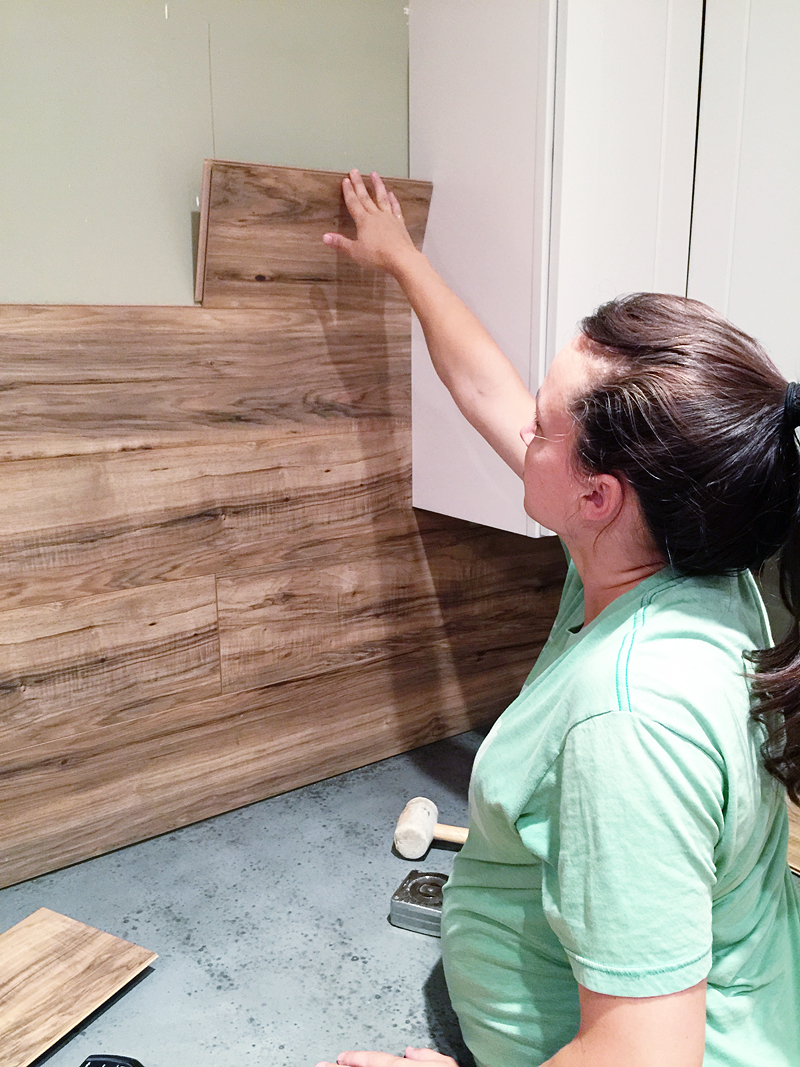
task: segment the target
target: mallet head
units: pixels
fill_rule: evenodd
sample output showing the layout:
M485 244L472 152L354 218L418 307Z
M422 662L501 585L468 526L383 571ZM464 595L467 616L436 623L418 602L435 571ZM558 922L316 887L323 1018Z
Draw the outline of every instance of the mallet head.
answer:
M435 803L424 797L415 797L407 803L398 820L394 835L394 847L406 859L417 859L422 857L431 846L438 817L438 810Z

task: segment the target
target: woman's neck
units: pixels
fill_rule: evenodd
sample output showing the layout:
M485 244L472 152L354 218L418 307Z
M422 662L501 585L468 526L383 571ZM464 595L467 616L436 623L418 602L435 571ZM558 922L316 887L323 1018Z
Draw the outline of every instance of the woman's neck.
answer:
M605 540L602 536L589 545L567 545L583 584L585 612L584 625L588 625L615 599L634 588L642 581L664 568L665 562L656 550L646 545L637 545L635 549L621 547L615 539Z

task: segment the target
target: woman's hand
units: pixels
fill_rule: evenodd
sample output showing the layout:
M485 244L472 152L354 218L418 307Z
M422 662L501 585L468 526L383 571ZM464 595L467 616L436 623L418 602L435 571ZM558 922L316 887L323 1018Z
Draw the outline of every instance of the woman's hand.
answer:
M423 1067L459 1067L454 1059L427 1048L417 1048L407 1047L403 1058L389 1054L371 1051L353 1052L344 1052L337 1057L336 1064L320 1063L317 1067L369 1067L403 1067L408 1060L415 1061Z
M356 226L356 240L351 240L338 233L326 233L322 240L329 246L346 254L359 265L379 268L392 273L396 272L411 253L416 254L416 249L405 225L400 205L394 193L388 191L379 175L375 171L370 175L375 197L370 195L358 170L353 170L342 182L345 203Z
M535 412L535 403L526 384L472 312L453 293L429 263L426 256L415 248L404 222L399 202L387 189L377 173L371 175L374 196L369 193L359 172L354 169L343 181L343 197L357 228L355 241L330 231L322 238L328 246L351 257L357 264L385 270L396 279L420 321L434 368L465 417L520 477L523 473L525 448L519 436L519 428L530 422Z

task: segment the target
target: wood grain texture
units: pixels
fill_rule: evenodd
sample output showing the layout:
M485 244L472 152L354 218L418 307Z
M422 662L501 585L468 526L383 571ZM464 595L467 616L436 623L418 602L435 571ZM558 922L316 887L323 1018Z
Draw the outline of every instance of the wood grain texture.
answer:
M194 297L197 303L202 303L204 287L209 215L208 210L212 168L213 160L205 159L203 166L200 203L201 207L199 224Z
M20 747L38 744L56 738L65 746L84 730L220 693L220 680L215 583L213 575L134 590L0 612L0 754L5 757Z
M789 865L796 873L800 875L800 809L790 803L788 804L789 816L789 838L788 853Z
M138 720L126 720L76 736L68 747L55 741L4 756L0 773L0 807L3 811L3 845L0 854L0 883L5 884L133 842L457 733L493 719L519 688L531 665L530 647L487 647L480 652L448 639L384 660L181 706ZM548 608L554 609L560 590L556 579L550 590Z
M0 343L5 357L0 362L0 458L23 459L136 450L196 443L208 446L222 439L247 441L267 438L277 429L308 432L327 427L360 426L365 418L390 423L409 420L408 310L388 310L380 301L358 310L336 308L319 292L309 300L256 311L207 310L198 308L0 307Z
M340 190L344 174L213 160L211 164L206 198L201 204L201 220L206 218L205 260L198 254L198 284L204 307L262 307L289 293L295 301L317 288L338 304L358 307L371 300L376 286L385 302L405 305L396 283L362 269L322 244L322 235L331 230L352 237L355 232ZM386 179L402 202L405 221L416 244L421 247L432 189L430 183L399 179Z
M217 282L206 270L204 300L267 303L261 308L0 308L0 605L0 817L0 879L4 885L433 740L491 719L517 693L555 614L566 563L555 538L536 542L410 508L410 312L380 278L348 269L318 239L341 215L339 176L289 171L229 166L209 203L207 265L219 234L226 264ZM405 198L419 239L429 186ZM269 233L271 260L258 259L265 283L248 277Z
M37 604L206 574L229 574L272 566L297 566L347 542L347 551L367 553L386 538L410 535L415 528L411 509L407 433L368 427L357 431L345 426L336 433L325 429L296 435L291 428L253 442L218 436L215 445L148 449L119 453L0 463L0 495L5 504L0 520L0 587L6 607Z
M157 958L155 953L45 908L41 908L0 936L0 1061L6 1067L27 1067L138 975Z
M542 542L534 555L526 538L464 523L455 539L453 521L428 513L416 512L417 535L388 540L375 551L363 552L363 545L343 546L343 551L319 553L314 560L217 580L223 689L227 692L384 660L423 647L445 635L461 652L479 656L492 647L494 634L506 650L544 643L556 605L554 596L565 569L563 553L555 538ZM544 589L542 579L546 558L548 575Z

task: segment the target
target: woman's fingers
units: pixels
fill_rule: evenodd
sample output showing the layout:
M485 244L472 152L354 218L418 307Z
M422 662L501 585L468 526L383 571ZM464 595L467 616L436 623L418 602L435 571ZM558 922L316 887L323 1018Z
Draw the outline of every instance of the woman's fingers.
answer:
M370 176L375 196L375 201L380 209L390 211L392 210L390 199L390 195L383 181L377 172L372 172Z
M323 242L334 249L348 253L351 247L356 243L340 234L334 232L330 232L323 235Z
M405 1051L405 1057L398 1057L390 1054L373 1051L354 1051L341 1053L337 1058L336 1065L325 1062L319 1063L315 1067L403 1067L405 1060L411 1060L428 1065L450 1065L450 1067L458 1067L455 1060L428 1048L416 1048L408 1047Z
M411 1060L420 1061L426 1063L449 1064L458 1067L456 1061L449 1057L429 1048L416 1048L408 1047L405 1051L405 1058Z
M401 206L396 196L393 192L389 192L388 196L389 198L390 209L395 216L402 220L403 216Z
M373 172L372 178L375 200L369 192L360 173L355 169L343 179L342 186L346 206L356 226L356 240L349 239L340 234L330 232L323 235L323 241L329 247L347 255L360 266L380 269L393 273L414 250L413 242L407 230L397 198L387 190L379 175Z
M342 189L345 203L351 216L356 222L363 217L364 207L351 176L343 178Z
M349 180L361 207L365 210L375 210L376 204L366 187L363 178L358 170L355 169L350 171L348 178L344 179L345 183Z
M352 205L367 211L381 210L390 212L401 218L400 206L394 194L389 192L377 171L370 174L374 196L370 194L362 176L358 170L354 168L343 181L343 190L346 203L352 215Z
M403 1058L389 1054L375 1051L354 1051L341 1053L337 1058L337 1066L342 1067L403 1067Z

